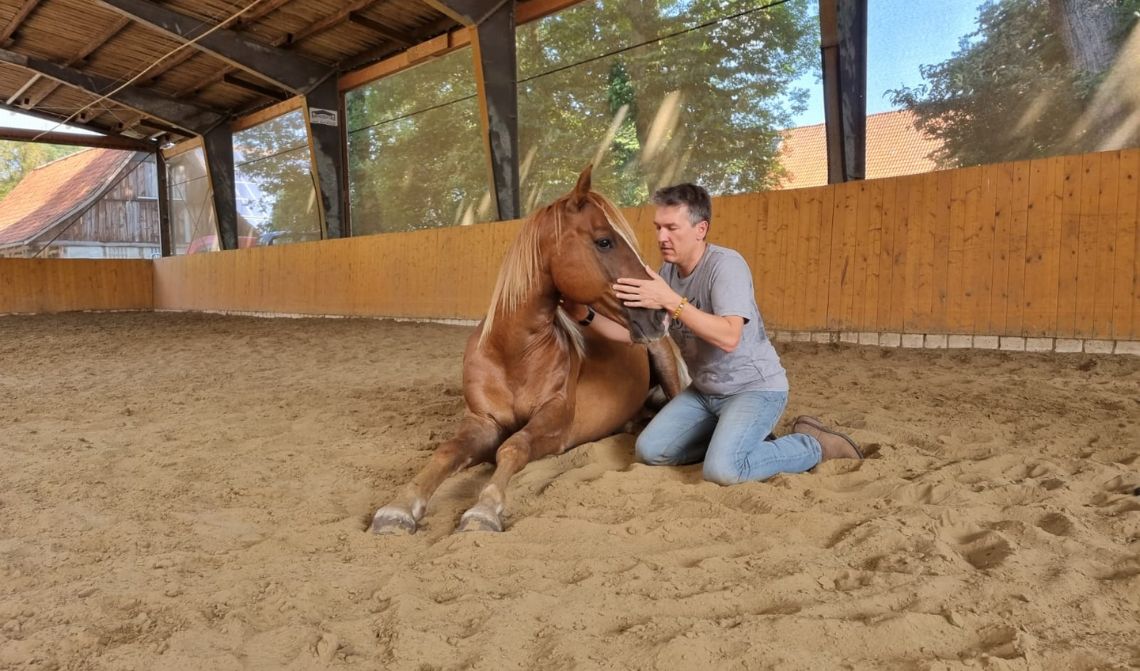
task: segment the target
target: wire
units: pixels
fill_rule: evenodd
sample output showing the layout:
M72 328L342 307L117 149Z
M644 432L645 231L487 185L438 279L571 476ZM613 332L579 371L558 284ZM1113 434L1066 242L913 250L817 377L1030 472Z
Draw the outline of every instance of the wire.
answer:
M68 123L88 109L109 98L141 78L148 72L159 64L177 53L194 45L201 40L216 31L224 27L264 1L265 0L253 0L248 5L194 38L179 45L147 66L141 71L109 92L101 95L95 100L76 111L53 127L44 131L36 136L32 141L36 140ZM206 25L205 21L198 25Z
M713 26L726 21L734 20L753 13L773 8L791 1L792 0L774 0L773 2L707 21L701 24L614 50L517 80L515 84L521 84L582 65L620 54L635 49ZM358 128L349 130L348 135L399 121L413 116L442 108L446 106L476 98L477 93L443 102Z

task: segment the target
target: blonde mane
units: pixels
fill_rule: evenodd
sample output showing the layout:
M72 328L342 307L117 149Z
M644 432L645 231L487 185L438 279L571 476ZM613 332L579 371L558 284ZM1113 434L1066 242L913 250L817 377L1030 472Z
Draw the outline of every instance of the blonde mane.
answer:
M539 280L542 264L540 245L542 221L553 212L555 239L561 239L563 222L563 206L571 196L566 196L536 211L530 215L508 250L497 277L490 304L485 317L479 343L480 347L492 329L498 314L508 315L518 310ZM612 202L600 194L591 191L587 193L586 200L600 209L615 232L633 251L641 263L645 263L635 235L627 220ZM580 354L584 354L584 339L573 320L559 307L556 322L558 328L570 341L575 350Z

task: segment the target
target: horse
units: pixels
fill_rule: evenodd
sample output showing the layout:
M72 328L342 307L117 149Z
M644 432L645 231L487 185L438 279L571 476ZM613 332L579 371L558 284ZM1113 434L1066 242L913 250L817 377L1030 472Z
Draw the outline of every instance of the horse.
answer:
M474 464L495 461L495 471L474 505L462 515L457 531L502 531L508 481L532 460L564 452L573 447L614 434L641 410L650 390L651 368L668 399L680 392L684 368L677 349L668 337L665 311L623 307L611 289L617 277L649 278L632 229L614 204L591 188L591 167L584 169L571 193L532 213L504 257L486 315L467 340L463 360L463 390L466 409L455 435L437 448L427 464L393 501L377 510L370 525L373 533L415 533L432 495L446 478ZM563 298L595 307L597 312L627 327L633 344L613 342L577 325L559 306Z

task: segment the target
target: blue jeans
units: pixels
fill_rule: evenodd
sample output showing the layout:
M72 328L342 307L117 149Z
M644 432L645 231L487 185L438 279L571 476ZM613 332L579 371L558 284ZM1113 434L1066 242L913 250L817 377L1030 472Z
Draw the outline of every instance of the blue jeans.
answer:
M636 456L639 461L651 465L685 465L704 461L703 475L706 480L724 485L766 479L779 473L796 473L810 470L821 461L821 449L817 440L805 434L789 434L768 442L766 438L775 426L787 404L788 393L780 391L750 391L727 396L708 396L689 387L668 403L651 421L636 441Z

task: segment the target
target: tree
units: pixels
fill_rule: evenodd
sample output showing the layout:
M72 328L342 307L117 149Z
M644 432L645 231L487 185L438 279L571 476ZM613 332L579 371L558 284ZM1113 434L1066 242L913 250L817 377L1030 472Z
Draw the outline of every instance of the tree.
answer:
M808 0L795 0L763 10L764 0L593 0L517 29L523 208L524 212L570 189L581 168L601 155L594 171L597 188L624 206L644 203L650 191L666 181L697 180L715 193L758 190L779 182L778 134L805 105L807 91L792 90L791 83L818 61L818 17ZM353 230L356 234L451 225L494 218L469 48L349 92L346 98Z
M1135 69L1136 38L1132 35L1140 0L989 0L979 8L976 30L960 39L958 51L941 64L920 66L924 84L891 91L893 102L915 112L919 129L942 140L943 146L933 158L943 167L965 166L1069 153L1076 153L1140 144L1140 128L1127 126L1128 119L1140 111L1133 83L1126 85L1132 96L1097 96L1103 84L1134 80L1120 69ZM1111 58L1102 55L1108 48ZM1116 58L1124 52L1132 56Z
M23 178L30 171L55 160L83 150L83 147L64 146L30 142L0 141L0 199L4 198Z

